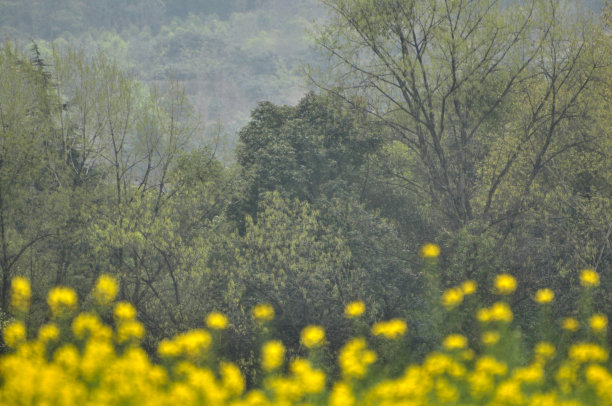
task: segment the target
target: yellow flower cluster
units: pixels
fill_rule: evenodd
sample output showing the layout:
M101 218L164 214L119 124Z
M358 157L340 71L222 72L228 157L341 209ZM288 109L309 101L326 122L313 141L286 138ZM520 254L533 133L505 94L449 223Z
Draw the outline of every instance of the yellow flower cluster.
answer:
M393 340L403 336L407 331L407 326L406 322L400 319L392 319L392 320L375 323L372 327L372 334L376 336L383 336L388 339Z
M422 258L431 259L437 258L440 254L441 251L440 248L437 244L432 243L428 243L424 245L420 248L420 253L419 253Z
M60 286L52 289L49 293L47 298L47 302L51 311L52 317L59 317L77 310L78 299L75 291L70 288Z
M473 405L568 406L612 404L612 374L608 368L609 352L601 343L582 341L565 346L543 341L535 343L532 359L524 362L507 356L509 352L496 350L491 344L514 339L507 329L513 317L509 304L500 301L478 311L477 317L487 329L482 332L480 345L470 348L470 340L462 334L450 334L443 339L441 350L428 353L422 362L401 367L403 353L393 352L394 371L391 377L386 366L381 364L374 345L389 346L388 342L362 337L349 338L338 354L339 378L334 383L316 362L318 351L309 351L325 344L325 332L321 326L308 326L302 330L301 341L312 357L287 359L285 347L280 340L265 341L261 349L261 373L258 386L247 389L245 377L237 364L218 359L213 341L218 336L205 329L195 329L161 341L157 350L162 364L154 364L140 346L145 329L136 319L136 309L125 301L113 306L114 325L107 325L98 313L89 311L74 315L76 299L66 287L52 290L48 299L52 315L60 319L39 327L36 337L28 339L28 331L23 321L15 320L4 326L3 339L11 352L0 356L0 405L195 405L243 406L312 405L351 406L400 405ZM371 334L396 339L407 334L407 323L399 318L374 324ZM588 322L598 341L607 330L607 316L595 313ZM223 330L230 325L225 315L213 312L205 318L208 329ZM95 291L105 284L98 281L92 294L96 302L109 310L115 296L108 294L96 298ZM565 319L562 327L572 332L579 327L576 319ZM265 321L270 317L269 312L252 310L253 319Z
M463 282L460 286L452 287L444 291L441 300L442 305L448 310L452 310L458 306L463 302L465 296L471 295L475 293L477 289L477 285L475 281L469 280Z
M215 311L208 314L206 318L206 323L207 327L213 330L225 330L228 326L228 320L224 314Z
M26 312L29 308L31 297L31 289L30 282L26 278L20 277L16 277L12 279L11 290L11 306L17 311L22 312Z
M350 303L345 307L345 310L344 314L346 318L351 319L361 316L365 311L366 307L363 301L355 301Z
M99 305L104 306L108 305L114 301L118 292L118 285L115 279L108 275L103 275L98 278L92 294L95 300Z
M253 318L258 322L267 322L273 320L275 316L274 308L269 304L258 304L251 310L251 314Z
M485 323L498 321L508 323L513 320L513 315L512 311L507 303L503 302L495 302L491 307L485 308L478 310L477 315L477 319L481 322Z
M339 353L338 362L344 377L351 378L363 378L366 374L368 367L377 360L377 354L373 351L368 349L366 340L362 336L348 341Z
M541 289L536 292L534 299L537 303L543 304L550 303L554 298L554 293L551 289L545 288L547 289Z
M265 343L262 348L261 363L262 369L267 372L272 371L282 366L284 361L285 355L285 348L282 342L277 340L273 340Z
M587 287L595 287L599 286L600 282L599 274L593 270L591 269L585 269L581 271L580 278L580 282L582 286Z
M304 328L301 333L301 341L303 345L307 348L316 348L321 346L325 344L325 331L321 326L311 325Z
M512 293L516 290L517 284L516 279L512 276L508 274L501 274L496 277L494 283L495 288L495 292L500 295L508 295Z

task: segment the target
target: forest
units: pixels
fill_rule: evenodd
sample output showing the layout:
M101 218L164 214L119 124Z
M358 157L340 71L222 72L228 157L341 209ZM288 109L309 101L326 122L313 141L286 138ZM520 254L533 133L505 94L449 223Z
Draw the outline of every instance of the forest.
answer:
M0 405L158 404L298 405L549 405L612 404L612 374L607 327L612 310L612 5L609 1L515 0L153 0L0 0L0 12L0 122Z

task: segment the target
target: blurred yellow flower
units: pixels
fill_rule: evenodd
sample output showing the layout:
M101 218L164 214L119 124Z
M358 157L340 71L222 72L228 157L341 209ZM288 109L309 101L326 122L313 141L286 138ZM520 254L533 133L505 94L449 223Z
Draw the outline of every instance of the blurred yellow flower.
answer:
M344 313L345 317L350 319L355 318L361 316L365 311L365 307L366 309L364 302L360 301L355 301L346 305Z
M301 333L301 341L304 346L308 348L314 348L322 346L325 342L325 332L322 326L311 325L304 328Z
M516 279L512 276L508 274L499 274L495 279L494 283L495 289L495 293L502 295L507 295L512 293L516 290L517 284Z
M466 337L462 335L458 334L453 334L446 337L443 342L443 347L448 350L463 349L467 347L468 342Z
M608 324L608 319L606 315L600 314L595 314L589 318L589 324L593 332L598 333L604 332L607 328Z
M114 310L114 317L117 322L123 321L132 320L136 317L136 310L131 303L125 301L121 301L115 305Z
M67 312L75 311L77 308L78 301L76 293L73 289L67 287L59 286L50 290L50 291L47 297L47 302L51 310L52 317L57 317L62 315Z
M513 319L513 315L512 311L507 303L503 302L495 302L491 307L487 308L479 309L477 313L477 319L481 322L491 322L498 321L510 323Z
M222 385L226 392L232 396L240 396L244 392L245 388L245 380L238 366L233 363L229 362L222 362L219 368L219 372L222 379Z
M206 324L210 329L215 330L225 330L228 326L228 321L227 317L223 314L219 312L213 311L207 315L206 320Z
M500 336L499 332L495 331L486 331L482 334L481 338L481 341L486 345L493 345L495 344L500 340Z
M264 344L262 348L261 363L263 371L269 372L274 370L278 368L283 365L285 354L285 348L282 342L277 340L269 341Z
M377 360L377 354L373 351L368 349L366 341L362 336L357 338L353 338L344 345L340 351L338 359L338 363L342 371L343 376L355 378L363 378L366 374L368 366Z
M372 334L376 336L380 336L381 335L388 339L396 339L404 335L407 331L407 327L406 322L400 319L393 319L388 321L379 322L373 325L372 330Z
M273 306L269 304L259 304L252 308L251 314L254 319L259 322L265 322L273 320L275 316L275 314Z
M336 382L333 387L330 394L329 399L329 406L353 406L355 403L355 398L353 394L352 389L350 385L344 382Z
M23 277L13 277L11 285L11 291L10 298L11 306L15 309L22 312L26 312L29 308L31 297L31 288L30 283L28 279Z
M475 281L471 280L466 280L468 281L464 281L461 285L461 289L464 295L467 296L472 294L476 292L477 288L477 284Z
M118 290L118 285L116 279L109 275L103 274L98 279L94 288L93 295L94 298L97 303L104 306L109 305L115 298L117 294Z
M439 246L436 244L432 243L428 243L424 245L423 245L420 250L420 256L423 258L437 258L440 254L441 251Z
M552 343L542 341L544 342L539 342L535 345L534 350L535 355L542 358L546 359L550 359L555 353L555 347Z
M562 328L567 331L574 332L578 330L579 328L579 322L574 318L566 318L562 320Z
M39 341L45 343L57 340L59 337L60 333L59 329L56 325L52 323L48 323L41 326L38 331L38 337Z
M3 333L3 338L6 345L11 348L17 348L20 344L26 340L26 327L22 322L18 321L9 324L4 328Z
M144 326L140 322L133 320L128 320L119 324L117 328L117 342L121 344L130 341L140 341L144 337L145 331Z
M448 310L450 310L458 306L462 303L464 295L462 288L451 288L444 291L441 300L442 305Z
M547 289L541 289L536 292L534 300L538 303L543 304L545 304L551 302L554 298L554 293L551 289L545 288Z
M580 278L580 282L582 286L587 287L595 287L599 286L600 282L599 274L593 270L591 269L585 269L581 271Z

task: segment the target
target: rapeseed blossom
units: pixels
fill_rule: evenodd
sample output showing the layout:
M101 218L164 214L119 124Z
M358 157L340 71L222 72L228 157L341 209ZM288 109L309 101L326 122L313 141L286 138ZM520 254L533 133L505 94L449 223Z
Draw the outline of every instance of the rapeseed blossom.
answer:
M451 334L444 339L443 343L443 347L448 350L452 350L463 349L467 347L468 342L466 337L462 335L458 334Z
M537 303L543 304L550 303L554 298L554 292L547 288L545 289L541 289L536 292L534 299Z
M567 331L574 332L578 330L580 325L578 321L574 318L569 317L571 318L564 318L562 321L562 328Z
M472 280L467 280L462 283L460 287L462 291L463 295L467 296L472 294L476 292L478 286L476 282Z
M508 274L499 274L495 279L494 283L495 289L495 293L502 295L508 295L512 293L516 290L517 284L516 279L512 276Z
M225 330L228 326L228 321L227 317L223 314L215 311L208 314L206 318L206 323L207 327L213 330Z
M464 294L463 290L460 288L451 288L444 291L441 300L442 304L447 310L451 310L459 305L463 302Z
M277 340L275 340L266 342L262 347L261 364L263 371L269 372L274 370L282 366L284 361L285 353L285 348L282 342Z
M362 336L348 341L340 351L338 359L338 363L344 376L348 378L363 378L366 374L369 366L377 360L377 354L373 351L368 349L366 341Z
M506 302L500 301L479 310L476 315L482 324L481 344L469 349L467 336L457 333L448 334L441 343L444 350L426 354L423 362L400 366L404 355L398 348L402 342L390 343L368 337L352 337L342 346L337 359L340 374L337 381L331 381L317 362L322 352L308 352L310 359L293 357L284 369L286 350L284 344L277 340L265 341L261 348L261 374L253 387L247 389L245 376L238 365L221 358L215 351L214 339L222 336L203 329L187 331L161 341L158 346L159 364L153 363L139 344L145 333L144 327L136 318L136 310L130 303L122 302L115 305L111 324L104 323L106 313L97 314L104 305L76 314L76 293L73 302L60 289L52 302L56 307L55 320L42 326L30 338L24 320L10 320L3 329L3 337L9 352L0 356L0 404L69 405L150 405L154 406L193 405L245 406L302 405L362 406L411 404L426 405L484 405L567 406L612 404L612 374L609 369L609 350L599 342L608 325L607 315L595 313L587 321L597 336L587 335L593 339L568 344L539 341L521 362L495 343L510 343L517 338L511 333L512 311ZM377 323L371 329L372 335L396 339L407 334L406 321L396 319ZM325 332L321 326L308 326L302 330L302 343L307 348L317 348L325 343ZM397 363L390 377L386 364L378 362L378 355L368 344L369 339L382 350L394 348L391 361L380 353L383 360ZM576 319L566 318L560 327L573 332L580 326Z
M345 317L350 319L358 317L362 315L365 311L365 303L361 301L355 301L346 305L344 313Z
M47 297L47 302L51 311L52 317L58 317L74 311L77 309L78 299L75 291L70 288L59 286L59 287L52 288Z
M26 312L29 308L31 297L31 288L29 280L25 278L21 277L16 277L12 279L11 288L11 306L16 310L20 312Z
M593 270L591 269L585 269L581 271L580 278L580 282L582 286L590 288L591 287L595 287L599 286L600 282L599 274Z
M437 258L440 254L441 251L439 246L436 244L432 243L428 243L424 245L423 245L420 250L420 256L427 259L430 258L430 259Z
M392 320L375 323L372 327L372 334L376 336L383 336L388 339L393 340L403 336L408 330L406 322L400 319L392 319Z
M100 305L105 306L110 304L115 298L118 292L118 285L116 279L109 275L101 275L98 279L95 286L92 294L96 302Z
M275 316L275 314L273 306L269 304L258 304L251 310L251 314L254 319L259 322L265 322L273 320Z
M322 346L325 342L325 331L321 326L311 325L304 328L301 333L301 341L303 345L307 348L316 348Z
M589 320L589 324L593 332L598 333L604 332L607 328L608 324L608 319L606 315L600 314L596 314L592 316L591 316Z

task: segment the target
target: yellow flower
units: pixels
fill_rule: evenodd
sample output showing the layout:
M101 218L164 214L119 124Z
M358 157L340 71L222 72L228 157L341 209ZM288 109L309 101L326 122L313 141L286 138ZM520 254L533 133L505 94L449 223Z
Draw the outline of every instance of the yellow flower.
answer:
M472 294L476 292L477 288L477 284L475 281L471 280L466 280L468 281L464 281L461 285L461 289L463 293L463 295L467 296Z
M463 349L467 347L467 339L465 336L458 334L453 334L448 336L444 340L443 347L448 350Z
M49 323L41 326L38 331L38 340L44 343L55 341L59 338L60 332L59 328L53 323Z
M486 331L482 334L481 338L482 342L486 345L493 345L497 343L500 339L500 334L496 331Z
M22 322L18 321L9 324L4 328L3 335L4 341L7 346L11 348L17 348L20 344L26 340L26 327Z
M133 320L128 320L120 323L117 329L117 342L121 344L128 341L140 341L144 337L145 331L144 327L140 322Z
M591 269L585 269L581 271L580 278L580 282L582 286L587 287L595 287L599 286L600 282L599 274L593 270Z
M462 303L464 295L462 288L452 288L445 291L442 296L441 301L444 307L448 310L450 310L458 306Z
M608 319L606 315L600 314L595 314L589 319L589 323L591 328L593 332L598 333L604 332L607 328L608 324Z
M301 341L305 347L310 348L314 348L322 346L325 342L325 331L321 326L311 325L304 328L301 333Z
M579 322L574 318L566 318L562 320L562 328L567 331L574 332L578 330L579 328Z
M56 317L68 312L76 310L78 302L77 295L73 289L66 287L59 286L50 290L47 298L47 302L51 310L52 317Z
M338 363L341 368L342 372L345 377L363 378L367 371L368 366L377 360L377 355L374 351L368 350L365 338L360 337L349 340L342 348L339 354Z
M101 275L97 281L93 292L93 296L96 302L100 305L106 306L112 302L115 298L117 294L118 290L118 285L116 281L112 276L106 275Z
M223 314L219 312L213 311L207 315L206 320L206 324L210 329L215 330L225 330L228 326L228 321L227 317Z
M360 301L355 301L346 305L344 315L345 313L345 317L350 319L355 318L361 316L365 311L365 307L366 309L364 302Z
M513 314L508 304L504 302L495 302L490 308L486 308L480 309L477 313L477 319L482 322L491 322L493 321L510 322L513 320Z
M274 320L275 314L273 306L269 304L258 304L253 308L251 312L252 316L256 321L260 322L264 322Z
M379 322L373 325L372 329L372 333L376 336L382 335L388 339L396 339L402 336L406 333L407 329L406 322L400 319L394 319L387 321Z
M536 292L535 297L535 301L538 303L543 304L551 302L554 298L554 292L547 288L545 289L541 289Z
M571 346L569 350L568 355L569 359L579 362L583 363L592 362L604 362L608 360L608 351L601 347L596 344L588 343L578 343Z
M534 354L535 352L536 356L544 359L550 359L555 353L555 347L552 343L548 342L539 342L535 345L534 350Z
M517 284L516 279L512 276L508 274L502 274L497 276L494 282L495 290L496 293L502 295L507 295L512 293L516 290Z
M283 365L285 354L285 348L282 342L277 340L266 342L262 347L261 363L263 371L269 372L274 370L278 368Z
M233 396L240 396L244 392L245 386L245 380L241 373L240 369L234 364L230 362L222 362L220 365L219 370L222 380L224 389Z
M423 245L420 250L420 256L423 258L436 258L439 256L440 252L440 247L436 244L432 243L428 243L428 244Z
M123 301L116 304L114 308L114 317L117 322L125 321L134 319L136 315L136 310L132 304L125 301Z
M13 277L11 285L11 295L10 295L12 307L17 310L22 312L26 312L29 308L31 296L31 288L29 280L23 277Z
M329 406L353 406L355 403L355 398L352 392L352 388L346 383L342 382L336 382L333 387L330 394L329 399Z

